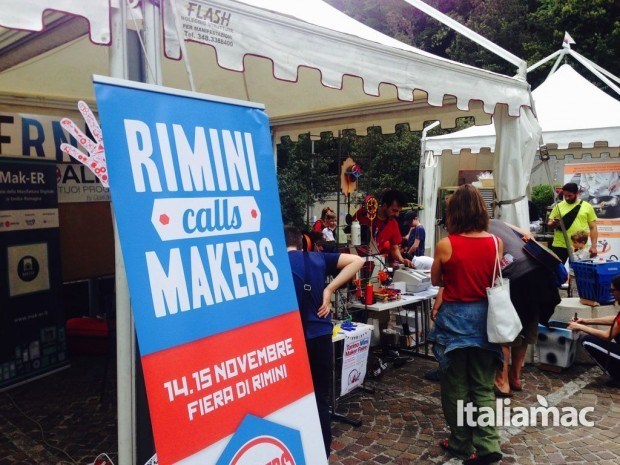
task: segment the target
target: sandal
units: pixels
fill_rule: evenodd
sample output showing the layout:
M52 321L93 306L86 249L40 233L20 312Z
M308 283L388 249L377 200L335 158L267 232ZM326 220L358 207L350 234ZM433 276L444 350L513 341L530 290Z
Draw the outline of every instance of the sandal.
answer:
M512 391L506 392L501 391L495 384L493 389L496 397L497 398L511 398L515 395L514 394Z
M510 389L513 391L517 391L518 392L523 390L521 382L519 381L520 382L516 383L509 382Z
M463 453L453 448L449 445L449 439L446 438L439 441L438 446L439 444L440 448L454 456L460 458L466 457L468 455L465 453Z
M464 465L488 465L497 462L501 460L503 456L500 452L493 452L485 455L471 454L469 458L465 459L463 462Z
M472 453L467 459L463 460L463 465L477 465L480 463L478 454L474 453Z

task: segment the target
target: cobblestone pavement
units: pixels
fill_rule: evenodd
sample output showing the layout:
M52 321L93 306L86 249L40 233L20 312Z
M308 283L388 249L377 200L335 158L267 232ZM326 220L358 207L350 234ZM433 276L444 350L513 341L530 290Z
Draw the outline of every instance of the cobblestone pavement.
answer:
M376 393L370 394L360 391L340 401L337 412L362 421L362 426L356 428L342 423L333 423L334 437L330 465L371 464L460 464L461 460L451 459L437 444L448 435L441 409L439 397L439 383L425 380L422 375L428 370L437 366L435 362L413 358L405 366L387 371L379 382L372 383ZM620 390L603 386L606 379L599 367L577 364L561 374L545 372L530 364L524 370L524 391L515 394L511 401L511 407L539 407L537 395L544 396L550 406L579 408L590 406L595 410L586 417L596 424L592 427L548 427L501 428L503 459L501 464L586 464L617 465L620 461Z
M91 464L100 453L107 453L116 464L117 454L116 394L116 375L112 361L105 385L102 383L106 359L104 355L74 358L70 368L27 383L0 394L0 465L30 465L35 464L50 465ZM102 387L106 388L101 399Z
M28 465L32 464L59 465L92 463L98 454L105 452L117 464L115 372L108 374L104 399L100 402L104 357L85 357L74 360L71 368L0 394L0 465ZM334 434L331 465L374 464L460 464L456 459L451 460L436 444L447 435L439 401L439 383L424 380L423 373L436 366L435 362L412 357L403 367L387 370L379 382L368 382L375 390L374 395L359 391L339 402L338 412L363 421L362 426L356 428L339 422L332 423ZM617 465L620 461L620 390L604 387L605 378L598 367L577 365L560 374L544 372L529 364L524 371L524 391L512 398L512 406L538 406L537 394L544 396L549 403L561 407L594 407L594 412L587 417L595 422L595 427L533 427L502 429L503 464L586 464Z

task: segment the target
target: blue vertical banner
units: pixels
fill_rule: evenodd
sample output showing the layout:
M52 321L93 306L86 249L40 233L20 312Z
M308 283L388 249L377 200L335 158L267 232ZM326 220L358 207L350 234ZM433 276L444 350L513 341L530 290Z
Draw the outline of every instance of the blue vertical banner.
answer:
M326 464L302 329L284 239L268 118L260 105L99 77L95 77L95 90L104 139L111 194L125 265L141 355L159 463L208 464L233 463L240 464L275 463Z

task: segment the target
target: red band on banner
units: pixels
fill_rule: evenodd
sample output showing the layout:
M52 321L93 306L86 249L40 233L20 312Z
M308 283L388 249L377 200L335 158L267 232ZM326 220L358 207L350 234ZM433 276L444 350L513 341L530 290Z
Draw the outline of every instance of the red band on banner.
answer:
M172 463L198 452L213 443L233 433L247 414L263 417L313 392L313 388L307 357L305 343L298 312L293 312L177 347L151 354L142 358L150 410L157 413L151 415L160 463Z

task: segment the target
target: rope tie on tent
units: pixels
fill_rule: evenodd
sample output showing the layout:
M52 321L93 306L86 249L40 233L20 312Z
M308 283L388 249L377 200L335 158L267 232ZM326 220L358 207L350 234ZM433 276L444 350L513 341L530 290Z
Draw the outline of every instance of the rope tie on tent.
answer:
M524 195L517 198L509 200L497 201L494 202L494 205L501 207L501 206L510 204L514 204L526 198L526 196Z
M434 152L430 150L426 151L426 156L424 166L426 168L432 168L436 167L438 163L438 159L434 156Z
M501 208L504 204L505 205L515 204L521 201L527 197L528 196L524 195L514 199L498 201L497 200L491 203L494 211L496 207L499 207L499 211L498 218L501 218Z

